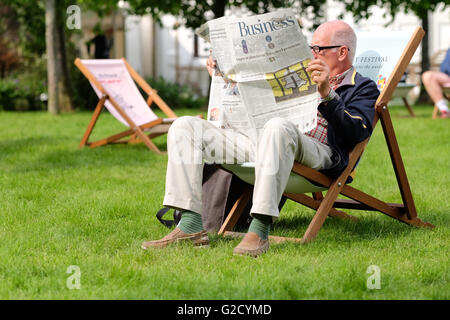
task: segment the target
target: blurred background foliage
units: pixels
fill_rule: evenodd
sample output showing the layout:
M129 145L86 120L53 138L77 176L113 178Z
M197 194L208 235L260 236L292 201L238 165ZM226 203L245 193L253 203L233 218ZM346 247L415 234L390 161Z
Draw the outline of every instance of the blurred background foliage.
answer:
M56 0L55 5L59 26L58 36L62 38L64 45L57 49L64 51L63 73L68 75L66 86L75 109L91 109L95 107L97 99L89 84L72 62L79 55L72 40L79 30L70 30L63 25L67 7L74 4L79 5L81 9L93 11L101 18L118 9L119 2L126 3L127 13L140 15L149 14L158 22L163 14L171 14L178 17L186 27L195 28L208 20L223 16L227 8L243 6L255 13L263 13L279 7L293 8L296 13L314 22L313 28L324 21L324 6L327 0L269 0L265 1L255 0L202 0L196 1L174 0L169 1L151 0L131 0L127 1L107 0L100 1L92 0ZM0 110L45 110L47 106L48 90L47 85L48 79L46 53L46 12L49 0L3 0L0 4ZM450 3L446 0L337 0L343 3L346 11L352 13L356 21L369 17L373 6L383 7L387 9L386 14L394 18L398 12L411 12L421 19L423 28L428 31L428 12L436 10L437 5L442 4L447 7ZM160 79L147 79L159 92L161 96L171 100L170 104L174 109L185 104L185 107L196 106L204 102L203 97L198 97L188 88ZM422 47L422 70L429 70L428 45L427 32Z
M46 44L45 37L46 30L45 21L45 1L5 0L0 3L0 110L12 110L23 111L46 110L48 97L47 86ZM87 80L71 62L80 54L71 39L80 31L75 29L71 30L65 27L65 37L68 73L69 71L73 104L77 110L94 109L97 103L98 99ZM205 106L207 100L203 97L199 97L188 87L169 82L162 78L158 79L145 79L158 91L160 96L173 108L196 108ZM101 17L109 13L116 8L116 1L76 1L81 7L95 11ZM73 1L61 0L60 7L72 5Z

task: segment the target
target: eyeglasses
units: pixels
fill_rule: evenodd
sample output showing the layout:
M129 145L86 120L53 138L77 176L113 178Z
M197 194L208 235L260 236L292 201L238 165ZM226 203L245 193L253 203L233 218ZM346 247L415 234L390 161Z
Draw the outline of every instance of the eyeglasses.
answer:
M326 46L321 46L315 45L313 46L309 46L310 49L314 51L313 52L317 54L321 52L322 50L334 48L338 48L342 46L343 45ZM347 46L347 50L350 51L350 50Z

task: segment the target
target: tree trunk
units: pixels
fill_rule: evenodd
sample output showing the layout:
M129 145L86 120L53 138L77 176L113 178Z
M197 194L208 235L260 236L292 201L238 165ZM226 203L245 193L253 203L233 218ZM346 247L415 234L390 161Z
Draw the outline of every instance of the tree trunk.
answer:
M214 14L214 17L217 18L223 17L225 14L225 9L226 5L228 2L228 0L217 0L213 2L212 10Z
M69 74L67 66L66 52L64 32L64 23L63 14L65 11L56 5L56 0L46 0L46 40L47 62L48 90L48 110L50 113L57 114L63 111L65 112L73 110L72 99L72 93Z
M56 19L57 25L57 37L58 49L57 51L58 57L57 61L60 63L61 77L60 81L61 85L58 86L59 92L60 111L64 112L69 112L74 110L72 101L73 93L70 75L67 60L67 51L65 37L65 24L64 13L66 12L64 4L64 1L58 1L57 8L57 15Z
M50 113L57 114L60 112L59 105L59 97L58 92L59 76L57 59L55 35L56 35L56 11L55 0L46 0L46 11L45 15L46 27L46 41L47 63L48 92L48 110Z
M430 70L429 44L429 15L427 10L423 15L418 17L422 19L422 28L426 31L422 41L421 52L421 76L425 71ZM424 104L428 104L432 103L432 102L423 84L421 86L419 97L416 103Z

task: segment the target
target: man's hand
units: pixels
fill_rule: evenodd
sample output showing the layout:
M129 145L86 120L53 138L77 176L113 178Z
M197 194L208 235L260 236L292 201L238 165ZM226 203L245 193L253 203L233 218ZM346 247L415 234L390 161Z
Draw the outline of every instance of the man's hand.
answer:
M206 62L206 66L209 73L211 77L213 76L215 65L216 67L216 63L213 59L211 55L210 55L207 60Z
M317 83L319 92L321 97L323 98L327 97L331 90L329 82L329 77L330 71L328 65L320 59L315 59L309 63L308 67L306 70L307 72L311 72L311 77L313 81Z

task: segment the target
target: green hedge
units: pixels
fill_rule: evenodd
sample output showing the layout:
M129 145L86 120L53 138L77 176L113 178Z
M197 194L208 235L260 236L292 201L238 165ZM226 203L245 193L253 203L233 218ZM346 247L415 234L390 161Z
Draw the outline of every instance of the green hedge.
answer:
M149 77L145 79L153 89L157 90L159 96L173 109L182 108L197 109L206 107L207 103L207 98L199 96L193 92L191 88L185 85L181 85L168 81L164 78L160 77L156 79Z
M41 94L47 95L47 90L45 80L33 73L28 74L23 74L16 78L10 78L0 80L0 110L17 111L46 110L47 106L46 101L42 102L40 99ZM159 96L173 109L179 109L183 108L194 109L206 108L207 104L207 98L198 96L190 87L173 83L161 77L154 79L149 77L145 80L157 91ZM75 106L83 110L90 110L94 109L98 100L95 93L86 78L78 73L73 73L72 83L74 91L73 97ZM141 92L145 98L147 95Z
M20 78L14 79L4 79L0 80L0 110L14 110L18 111L33 110L46 110L46 104L40 101L40 95L46 92L45 85L44 83L40 83L37 79L33 81L24 77Z

